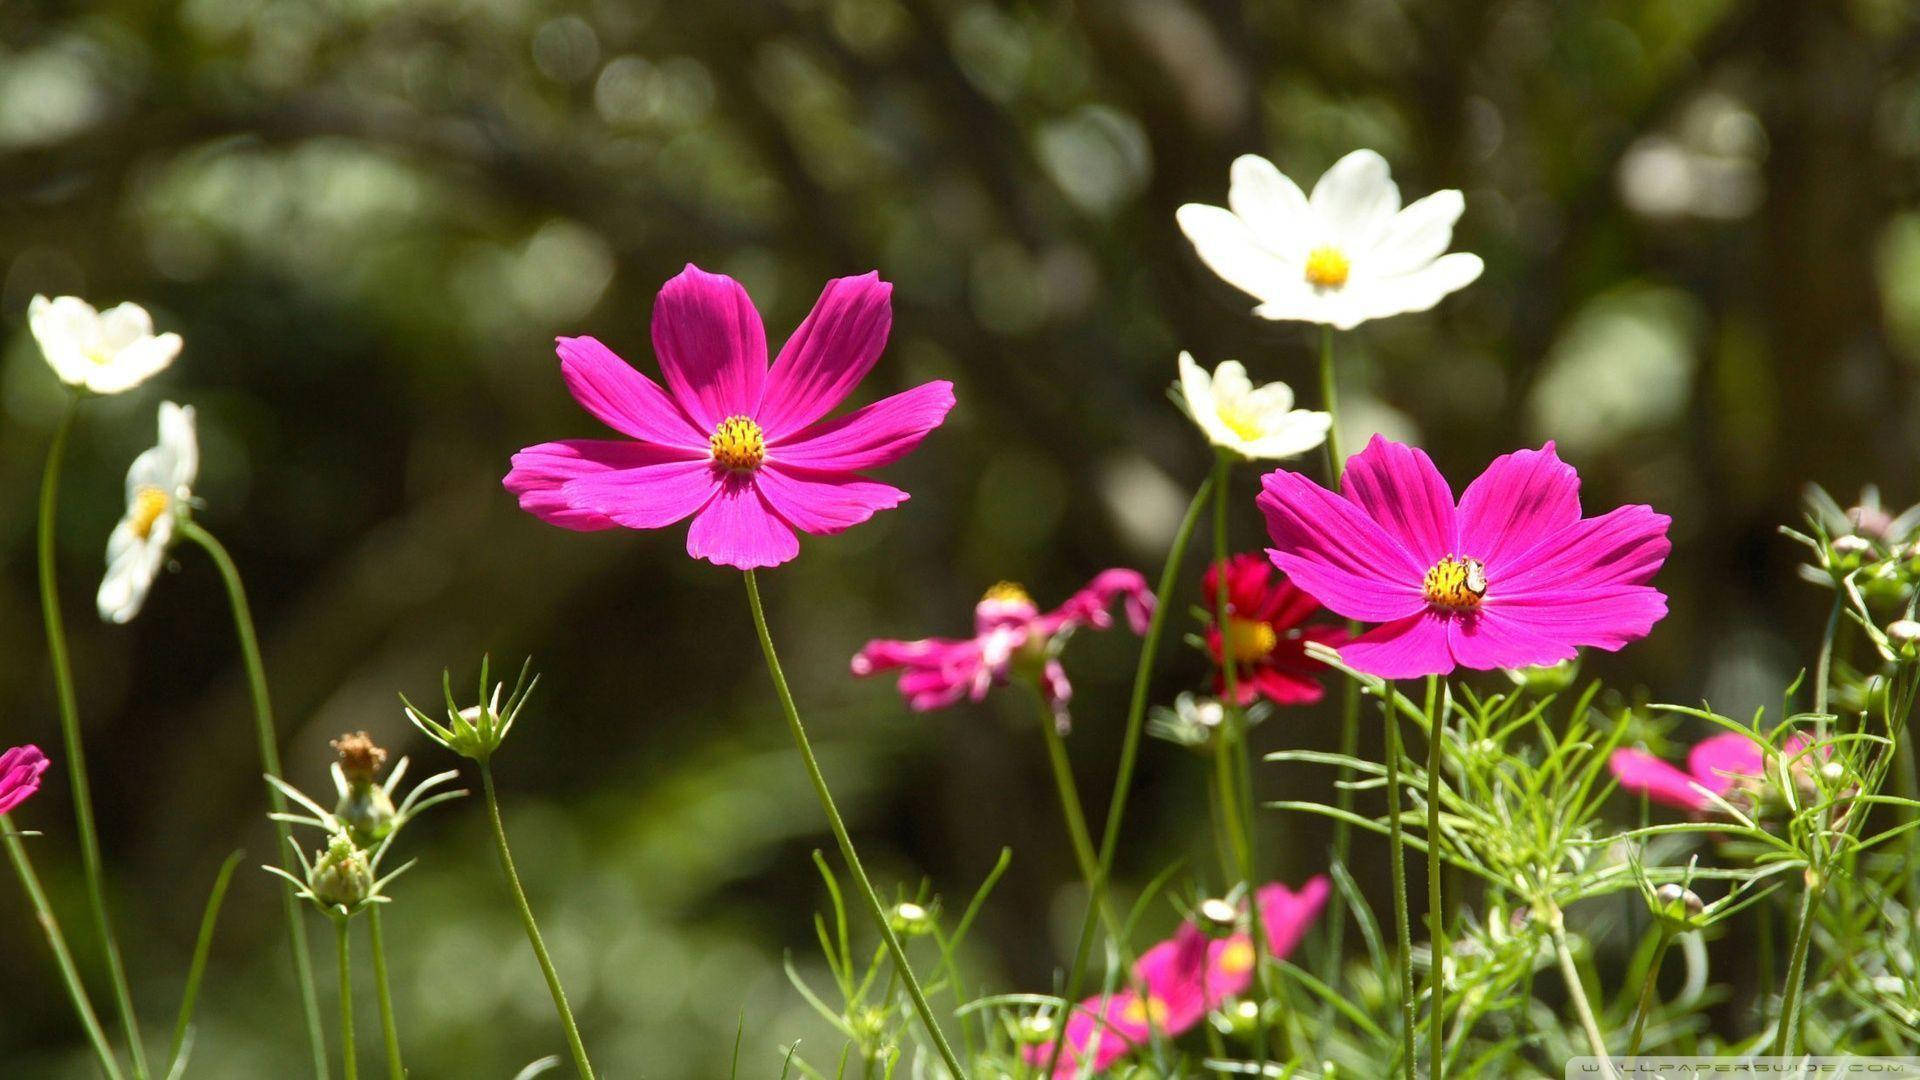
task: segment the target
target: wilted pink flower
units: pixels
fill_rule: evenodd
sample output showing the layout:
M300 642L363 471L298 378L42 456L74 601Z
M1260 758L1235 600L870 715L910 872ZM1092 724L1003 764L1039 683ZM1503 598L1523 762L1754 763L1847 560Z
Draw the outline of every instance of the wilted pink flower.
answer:
M42 775L49 766L49 760L36 746L27 745L9 749L0 755L0 814L8 813L39 790Z
M838 532L908 499L907 493L858 473L897 461L943 420L954 403L951 383L935 380L830 420L823 420L875 365L889 333L891 287L874 273L832 280L769 369L765 335L758 311L737 281L689 266L662 288L653 311L652 338L666 390L590 337L558 338L563 377L580 405L631 441L574 439L540 444L518 452L504 483L525 509L549 523L576 530L661 528L693 516L686 547L690 556L744 569L779 565L798 554L797 530L821 535Z
M1245 992L1253 981L1255 947L1248 932L1213 940L1191 921L1182 924L1173 937L1150 948L1136 961L1133 984L1114 993L1085 1000L1073 1009L1054 1077L1076 1076L1083 1060L1090 1060L1097 1074L1138 1046L1147 1043L1154 1029L1171 1038L1189 1031L1228 998ZM1330 889L1326 876L1315 876L1297 893L1276 882L1256 890L1270 954L1283 959L1293 951L1322 910ZM1026 1048L1024 1054L1029 1064L1044 1065L1052 1051L1051 1041Z
M1623 506L1599 517L1581 518L1578 474L1558 458L1552 444L1497 457L1456 503L1448 486L1423 451L1377 437L1346 466L1341 496L1298 474L1279 470L1265 476L1259 502L1274 542L1269 557L1300 587L1341 616L1381 624L1339 651L1354 669L1387 679L1451 673L1458 665L1480 670L1548 665L1573 657L1581 645L1612 651L1645 635L1666 612L1666 596L1648 584L1670 551L1666 517L1642 505Z
M1057 609L1043 614L1021 586L1003 582L991 588L976 606L975 636L963 639L933 638L908 641L872 640L853 657L850 670L859 677L900 668L899 689L913 710L927 711L952 705L963 698L981 701L992 686L1005 684L1023 663L1032 667L1031 676L1064 730L1071 687L1058 657L1059 646L1074 629L1084 626L1105 630L1114 624L1110 606L1118 598L1135 633L1145 633L1155 601L1142 576L1128 569L1105 570Z
M1216 665L1234 664L1236 697L1243 706L1261 697L1280 705L1313 704L1324 696L1320 678L1327 668L1306 654L1306 642L1315 641L1336 647L1348 641L1346 629L1330 624L1307 624L1321 604L1275 571L1271 563L1257 552L1232 555L1227 562L1227 615L1225 632L1217 624L1206 627L1206 646ZM1222 564L1214 563L1204 575L1201 588L1202 604L1210 614L1215 614ZM1226 695L1224 671L1216 675L1215 694Z
M1690 750L1685 771L1639 748L1618 748L1610 755L1609 766L1624 792L1644 795L1652 801L1696 813L1711 810L1717 796L1723 798L1738 787L1762 784L1767 773L1763 748L1750 737L1738 732L1726 732L1704 739ZM1809 744L1801 735L1788 738L1781 752L1791 759Z

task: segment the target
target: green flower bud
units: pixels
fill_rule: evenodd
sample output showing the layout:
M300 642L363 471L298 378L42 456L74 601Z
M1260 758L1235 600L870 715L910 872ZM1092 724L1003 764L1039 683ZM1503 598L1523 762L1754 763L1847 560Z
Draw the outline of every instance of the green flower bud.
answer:
M1234 904L1222 898L1210 898L1200 903L1195 912L1196 922L1200 929L1210 937L1225 938L1235 933L1238 929L1240 912Z
M1054 1038L1056 1027L1054 1019L1050 1014L1038 1013L1021 1017L1016 1025L1015 1038L1024 1045L1037 1045L1049 1042Z
M919 937L931 933L935 927L933 914L923 905L909 901L897 904L889 914L888 921L890 927L896 935L903 937Z
M363 847L371 847L390 834L395 826L396 811L392 799L376 779L387 758L387 752L374 744L365 731L342 736L330 743L339 755L337 782L340 798L333 813L351 833L354 840Z
M1578 657L1551 665L1533 666L1516 669L1508 669L1506 673L1515 685L1529 693L1542 696L1561 692L1570 687L1578 676L1579 662Z
M1667 928L1669 932L1679 932L1700 928L1705 910L1705 905L1701 898L1692 891L1676 883L1669 883L1659 886L1653 893L1653 913Z
M346 833L336 833L325 850L317 856L308 885L315 899L329 907L338 906L351 909L364 902L372 893L374 882L373 872L367 854L356 846Z

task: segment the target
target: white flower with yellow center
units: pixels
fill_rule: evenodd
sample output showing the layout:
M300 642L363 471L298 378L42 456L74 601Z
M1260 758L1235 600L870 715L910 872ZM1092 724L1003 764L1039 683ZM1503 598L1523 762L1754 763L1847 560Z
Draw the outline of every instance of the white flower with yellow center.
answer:
M125 624L138 614L155 577L163 567L175 536L177 521L188 512L199 456L192 408L165 401L159 408L159 442L136 458L129 469L126 482L127 511L110 535L106 555L106 571L97 596L98 611L104 620Z
M50 366L64 383L103 395L119 394L138 385L170 365L182 348L182 339L175 332L155 335L148 311L133 303L123 303L100 313L78 297L64 296L52 299L36 295L28 307L30 329Z
M1254 313L1272 320L1299 320L1349 329L1367 320L1430 309L1443 297L1475 281L1484 270L1480 257L1469 253L1446 253L1465 203L1459 190L1438 191L1403 208L1386 161L1371 150L1357 150L1340 159L1317 182L1310 197L1266 159L1248 154L1232 164L1227 208L1196 204L1181 205L1176 219L1202 259L1219 277L1261 300Z
M1331 423L1330 413L1294 408L1294 394L1287 384L1277 381L1255 387L1240 362L1223 361L1211 375L1184 351L1179 356L1180 390L1185 408L1212 444L1249 459L1282 459L1303 453L1324 443Z

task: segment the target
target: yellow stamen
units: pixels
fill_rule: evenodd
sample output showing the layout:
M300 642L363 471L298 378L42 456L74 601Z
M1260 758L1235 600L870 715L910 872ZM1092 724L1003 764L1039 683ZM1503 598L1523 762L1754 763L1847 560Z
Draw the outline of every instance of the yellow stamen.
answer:
M1305 277L1308 283L1318 288L1339 288L1347 282L1350 270L1350 262L1343 252L1331 246L1315 248L1309 253L1305 267Z
M983 602L1012 605L1017 604L1032 606L1033 602L1027 591L1019 584L1003 580L989 588L982 597Z
M743 415L732 415L721 421L710 438L710 449L715 462L730 470L743 471L756 469L765 458L765 443L762 428L752 419Z
M1221 422L1242 439L1250 441L1261 437L1265 432L1260 423L1260 418L1236 408L1228 407L1221 407L1217 410Z
M171 501L164 491L156 487L146 486L136 492L129 514L129 524L134 534L143 541L149 538L155 524L162 514L166 512Z
M1164 1025L1169 1014L1169 1008L1165 1001L1157 997L1150 996L1144 999L1135 997L1126 1005L1121 1014L1123 1021L1133 1025L1147 1024L1150 1013L1154 1025Z
M1252 970L1255 955L1252 944L1246 939L1231 941L1219 955L1219 964L1225 973L1237 975Z
M1266 657L1277 647L1279 637L1271 624L1261 621L1229 616L1226 625L1224 650L1228 657L1237 662L1257 661Z
M1478 608L1488 587L1483 565L1477 559L1461 559L1450 555L1443 558L1427 572L1424 582L1424 597L1429 603L1449 611L1468 611Z

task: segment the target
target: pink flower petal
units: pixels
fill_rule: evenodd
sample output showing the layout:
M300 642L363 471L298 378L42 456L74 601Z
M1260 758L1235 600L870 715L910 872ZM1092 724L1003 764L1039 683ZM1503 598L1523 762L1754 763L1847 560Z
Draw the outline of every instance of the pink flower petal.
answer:
M891 326L891 286L874 272L859 276L830 280L809 315L784 345L768 376L757 417L770 439L777 439L819 419L842 401L872 368L885 346Z
M1481 620L1495 620L1500 628L1491 632L1510 636L1525 633L1552 640L1566 647L1563 659L1571 655L1573 646L1590 646L1612 652L1647 635L1667 613L1666 596L1658 590L1644 585L1589 585L1575 583L1564 589L1514 596L1490 591L1479 612ZM1558 662L1554 660L1529 660L1518 663L1499 663L1501 667Z
M1553 533L1576 524L1580 518L1578 473L1558 457L1551 441L1540 450L1521 450L1495 459L1480 476L1471 483L1461 497L1458 510L1459 555L1477 559L1496 577L1509 565L1510 557L1532 548Z
M1577 653L1575 635L1565 632L1567 627L1548 619L1530 619L1523 616L1525 609L1487 604L1480 611L1449 617L1447 630L1450 651L1459 665L1478 670L1507 669L1538 665L1543 666L1573 658Z
M1294 583L1332 611L1349 618L1377 623L1402 618L1425 608L1421 585L1427 567L1416 564L1405 549L1356 506L1297 473L1278 471L1266 474L1257 504L1265 516L1275 546L1267 551L1271 559Z
M710 432L700 430L662 388L592 337L557 337L557 352L561 360L563 377L574 398L595 417L618 432L643 441L706 452Z
M1256 892L1269 949L1274 956L1284 959L1298 946L1307 931L1318 918L1330 894L1330 880L1323 874L1310 879L1296 894L1277 882L1264 887Z
M599 511L576 506L564 493L563 486L574 480L618 471L690 460L687 451L613 440L563 440L529 446L512 456L512 467L502 485L517 496L522 509L553 525L578 531L593 531L615 527L615 521Z
M1505 572L1496 576L1489 567L1488 600L1540 593L1555 593L1607 585L1644 585L1657 573L1672 548L1666 533L1671 519L1643 505L1627 505L1597 517L1582 520L1549 534L1524 552L1513 556Z
M1448 616L1423 608L1414 614L1387 622L1370 630L1359 638L1339 648L1340 659L1355 670L1387 679L1413 678L1431 674L1447 675L1457 666L1448 644Z
M1765 776L1765 761L1763 749L1745 734L1729 731L1714 735L1696 744L1688 755L1688 769L1695 781L1717 794L1724 794L1739 779Z
M878 511L892 508L907 500L908 494L902 490L849 473L825 472L787 467L769 463L754 473L753 480L765 500L782 519L802 531L814 534L833 534L865 521Z
M703 507L688 530L687 549L689 556L744 570L775 566L790 560L798 554L798 540L792 528L769 507L750 478L730 473L720 485L718 493Z
M1114 623L1109 608L1115 598L1121 599L1130 625L1136 634L1143 634L1146 630L1156 601L1143 576L1131 569L1113 568L1102 572L1058 608L1039 619L1039 631L1048 637L1065 627L1085 625L1098 629L1109 629Z
M665 381L675 400L700 431L711 433L721 420L733 415L755 415L767 372L767 352L763 324L745 289L728 276L708 273L690 264L662 288L652 314L652 339Z
M575 510L596 513L626 528L651 529L674 524L705 507L721 487L721 473L707 460L683 460L593 473L565 482L560 489L562 498Z
M769 460L812 469L835 471L859 471L892 463L911 451L933 428L938 427L954 404L952 383L940 379L896 394L834 419L816 423L769 444Z
M1616 777L1622 790L1634 794L1644 795L1655 802L1691 811L1705 809L1711 802L1692 777L1677 768L1643 750L1636 748L1618 748L1609 757L1609 767Z
M37 746L26 745L9 749L0 755L0 816L8 813L38 791L42 776L49 766L49 760Z
M1453 495L1447 484L1424 451L1375 436L1364 450L1350 459L1342 478L1343 491L1406 550L1423 574L1446 555L1458 553Z

